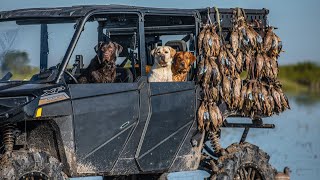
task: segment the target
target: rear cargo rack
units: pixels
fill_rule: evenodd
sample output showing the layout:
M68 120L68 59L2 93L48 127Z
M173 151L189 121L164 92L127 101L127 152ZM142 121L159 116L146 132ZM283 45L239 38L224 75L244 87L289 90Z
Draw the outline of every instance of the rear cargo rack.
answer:
M245 12L247 17L247 22L249 23L253 23L258 20L260 24L260 28L266 27L268 25L267 16L269 14L269 10L267 9L263 9L259 10L255 9L244 9ZM220 20L221 26L223 31L226 31L232 28L233 8L227 9L223 8L219 8L218 10L220 15ZM215 8L206 8L208 9L203 9L199 10L199 11L201 15L201 20L204 24L208 22L208 12L213 23L217 21L216 12ZM254 27L257 28L259 27Z
M240 140L240 144L241 143L245 142L247 135L251 127L252 128L257 128L274 129L275 127L275 125L273 124L264 124L262 119L260 118L256 119L254 119L253 118L252 123L229 123L226 119L224 122L222 126L224 128L244 128L244 130Z

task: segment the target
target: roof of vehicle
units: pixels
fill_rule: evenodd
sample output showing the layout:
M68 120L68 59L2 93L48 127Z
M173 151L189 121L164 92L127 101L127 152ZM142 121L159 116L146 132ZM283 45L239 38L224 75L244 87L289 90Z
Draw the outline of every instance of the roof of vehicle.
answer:
M197 11L194 9L182 9L162 8L142 7L122 5L85 5L83 6L60 7L48 8L38 8L20 9L9 11L4 11L0 12L0 20L8 20L26 18L75 18L84 16L88 13L95 10L97 11L124 12L133 12L154 13L177 14L192 15Z
M27 18L76 18L85 16L88 13L92 11L99 11L120 12L141 12L147 14L160 14L183 15L194 15L195 12L205 13L209 12L207 8L191 9L185 9L165 8L143 7L132 6L124 5L116 5L112 4L110 5L83 5L67 7L40 8L16 9L18 10L4 11L0 12L0 21L13 20ZM268 14L268 10L264 9L245 9L246 12L251 14L264 13ZM231 14L233 9L225 8L219 8L219 13L227 13ZM210 12L215 11L214 8L210 8Z

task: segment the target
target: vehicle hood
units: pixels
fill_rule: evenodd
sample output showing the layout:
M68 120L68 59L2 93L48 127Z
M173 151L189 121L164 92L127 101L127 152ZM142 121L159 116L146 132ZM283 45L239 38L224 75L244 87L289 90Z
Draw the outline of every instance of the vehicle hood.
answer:
M40 96L43 92L44 89L47 89L51 87L58 86L55 84L32 84L27 82L21 81L23 82L8 82L0 83L0 97L12 96L27 95Z

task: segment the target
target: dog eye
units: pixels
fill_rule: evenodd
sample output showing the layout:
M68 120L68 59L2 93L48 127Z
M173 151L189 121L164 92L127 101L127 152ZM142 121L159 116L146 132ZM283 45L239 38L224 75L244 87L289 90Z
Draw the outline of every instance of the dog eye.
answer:
M166 55L168 52L169 51L165 51Z

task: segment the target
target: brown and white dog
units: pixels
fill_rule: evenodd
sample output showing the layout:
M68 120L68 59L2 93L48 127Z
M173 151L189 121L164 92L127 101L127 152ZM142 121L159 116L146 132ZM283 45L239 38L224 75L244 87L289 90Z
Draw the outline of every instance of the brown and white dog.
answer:
M154 63L149 74L148 75L148 81L151 82L172 82L172 72L171 68L174 55L176 54L176 50L168 46L159 46L157 47L151 51L151 54L154 58Z
M95 48L95 50L97 54L97 56L92 59L89 65L79 77L78 79L79 83L111 83L115 81L116 75L116 58L122 51L123 47L115 42L109 41L107 42L100 42Z
M176 82L186 81L188 73L190 70L191 65L195 62L196 58L191 52L185 52L181 51L176 53L173 60L172 70L173 76L173 81Z

